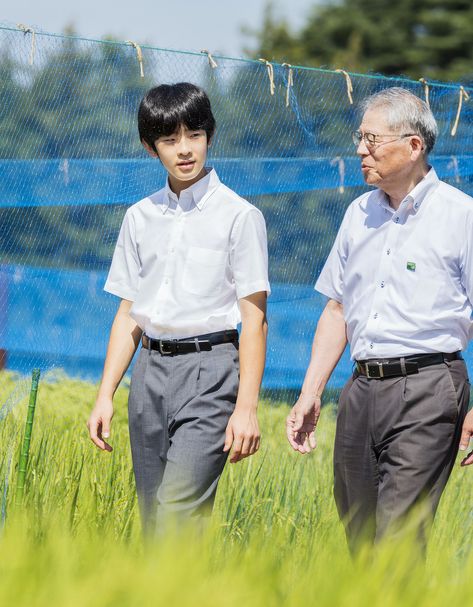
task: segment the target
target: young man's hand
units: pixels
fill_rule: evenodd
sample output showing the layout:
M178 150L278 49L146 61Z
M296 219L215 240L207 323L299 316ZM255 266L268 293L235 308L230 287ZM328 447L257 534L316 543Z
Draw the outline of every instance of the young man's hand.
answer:
M320 397L308 396L301 394L292 409L286 420L286 432L288 440L293 449L303 454L308 453L316 448L315 430L320 414L321 401Z
M257 418L256 411L252 410L239 409L237 405L234 412L230 418L226 428L224 452L228 452L233 445L232 452L230 458L230 463L235 463L253 454L259 449L260 441L260 432Z
M461 437L460 442L460 450L465 451L468 449L470 441L473 435L473 409L467 413L463 424ZM473 450L461 461L461 466L467 466L473 464Z
M110 435L111 423L113 415L113 404L111 399L105 398L98 398L87 423L91 440L96 446L102 450L111 452L113 447L103 439L108 439Z

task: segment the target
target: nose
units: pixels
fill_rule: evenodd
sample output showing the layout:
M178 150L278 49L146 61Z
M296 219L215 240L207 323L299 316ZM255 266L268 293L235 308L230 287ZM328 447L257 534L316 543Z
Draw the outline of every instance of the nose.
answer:
M178 154L184 156L188 156L191 152L189 142L189 140L187 136L183 134L180 138L178 146Z
M363 137L357 147L356 151L357 155L362 156L364 156L370 154Z

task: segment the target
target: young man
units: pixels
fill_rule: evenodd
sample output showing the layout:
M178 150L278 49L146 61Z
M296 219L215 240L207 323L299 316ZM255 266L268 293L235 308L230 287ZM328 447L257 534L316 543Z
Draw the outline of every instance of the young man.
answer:
M138 126L141 142L150 155L160 160L169 175L164 188L127 209L104 290L122 298L112 328L99 393L88 423L90 438L101 450L111 450L108 440L113 412L112 398L141 340L142 347L133 370L129 400L129 427L134 471L144 529L162 531L169 516L187 519L209 515L219 479L230 449L232 464L258 451L260 436L256 412L259 390L264 367L267 328L266 299L268 292L266 227L261 212L221 183L215 171L205 167L207 152L216 126L206 92L188 82L152 88L142 100L138 114ZM240 343L235 327L242 320Z

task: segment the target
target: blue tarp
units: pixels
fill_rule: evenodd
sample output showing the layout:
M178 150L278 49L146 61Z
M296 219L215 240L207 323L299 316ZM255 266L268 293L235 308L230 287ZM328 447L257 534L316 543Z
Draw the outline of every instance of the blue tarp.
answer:
M103 291L106 273L98 272L56 270L11 265L1 267L0 278L3 296L3 316L0 320L0 347L8 351L7 368L24 372L36 365L48 369L52 366L62 368L71 375L96 380L100 378L110 328L119 300ZM268 307L269 334L267 362L263 385L267 389L299 389L309 360L314 329L325 302L323 297L316 293L311 285L274 284ZM352 367L347 350L336 368L329 385L334 388L340 388L351 373ZM470 372L473 376L473 347L469 347L467 361Z
M106 204L131 204L162 187L165 179L165 173L159 161L146 159L106 159L0 160L0 207L67 206ZM273 194L311 191L343 187L364 186L359 159L355 156L339 158L241 158L209 159L209 163L215 167L224 183L244 197ZM433 156L430 159L440 178L458 180L469 182L473 173L473 156Z

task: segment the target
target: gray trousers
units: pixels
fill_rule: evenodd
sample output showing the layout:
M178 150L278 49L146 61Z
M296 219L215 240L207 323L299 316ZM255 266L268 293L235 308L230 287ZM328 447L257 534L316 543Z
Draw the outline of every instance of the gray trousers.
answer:
M399 532L403 519L417 509L418 534L424 539L426 529L432 521L456 458L463 421L468 408L470 387L464 360L449 362L422 368L418 374L386 379L369 379L356 373L348 382L341 393L338 412L334 456L334 493L339 514L344 523L348 542L352 551L356 551L362 541L375 542L387 534Z
M171 519L178 525L181 519L200 518L210 515L219 479L227 458L223 450L226 426L235 406L239 380L239 362L237 345L230 343L213 346L213 350L172 356L162 356L159 352L142 348L133 370L128 406L131 449L138 497L144 530L151 534L163 532Z

